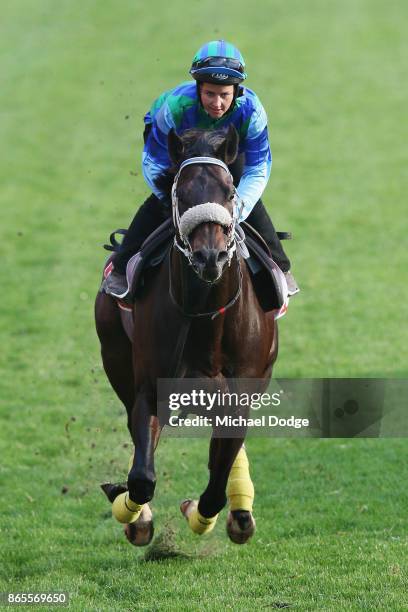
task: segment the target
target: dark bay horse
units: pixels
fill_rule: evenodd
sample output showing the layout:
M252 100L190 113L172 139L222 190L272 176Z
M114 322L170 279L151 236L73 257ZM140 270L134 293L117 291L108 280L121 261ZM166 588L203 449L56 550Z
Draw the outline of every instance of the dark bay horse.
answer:
M237 215L237 196L228 167L235 160L238 150L238 134L232 126L227 132L191 130L180 137L172 130L168 138L168 151L174 166L161 180L172 196L173 217L176 233L174 244L160 269L133 306L134 336L132 344L123 329L119 307L112 296L99 292L96 299L96 326L101 345L103 364L110 383L127 409L128 425L134 446L134 453L129 466L127 485L105 485L104 490L113 505L113 515L124 524L128 540L137 545L147 544L152 536L152 516L148 503L152 500L156 484L154 453L161 431L157 415L157 379L170 376L213 379L228 388L228 379L251 378L269 380L278 349L277 328L273 313L265 313L260 306L244 261L237 252L234 229ZM185 499L180 508L194 532L204 534L213 528L218 514L229 500L227 528L230 538L237 543L243 543L253 534L255 525L252 515L253 488L242 438L212 436L209 450L209 481L198 502Z

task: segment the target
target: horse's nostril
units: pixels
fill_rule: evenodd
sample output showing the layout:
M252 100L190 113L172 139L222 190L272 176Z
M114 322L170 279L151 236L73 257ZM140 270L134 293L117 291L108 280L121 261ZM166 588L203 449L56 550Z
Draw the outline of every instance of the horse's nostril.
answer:
M217 262L217 263L222 264L223 264L227 261L228 255L227 251L220 251L218 255Z
M201 266L208 268L216 267L220 265L224 265L228 257L228 253L225 251L219 251L216 249L201 248L203 249L196 250L193 255L195 264Z
M200 265L205 265L207 262L207 258L201 250L199 251L195 251L193 255L195 262Z

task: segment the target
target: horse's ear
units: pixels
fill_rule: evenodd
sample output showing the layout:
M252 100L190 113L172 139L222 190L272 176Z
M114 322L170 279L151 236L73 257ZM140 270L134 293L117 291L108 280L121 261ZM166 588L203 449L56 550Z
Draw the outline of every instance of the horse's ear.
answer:
M235 160L238 154L239 136L237 131L234 125L230 124L225 139L222 143L218 148L216 152L216 156L223 161L228 165L232 164Z
M183 143L181 139L177 134L174 128L171 128L168 134L168 150L170 158L173 162L173 163L177 164L180 162L182 155L184 151L184 147Z

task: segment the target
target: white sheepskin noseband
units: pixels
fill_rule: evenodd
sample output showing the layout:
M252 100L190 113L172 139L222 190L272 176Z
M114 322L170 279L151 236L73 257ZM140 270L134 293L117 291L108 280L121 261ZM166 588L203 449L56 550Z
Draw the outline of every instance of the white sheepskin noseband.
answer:
M187 239L188 237L196 227L205 222L212 222L225 227L230 227L233 220L229 211L219 204L214 202L209 202L197 205L190 208L181 216L179 228L180 236Z

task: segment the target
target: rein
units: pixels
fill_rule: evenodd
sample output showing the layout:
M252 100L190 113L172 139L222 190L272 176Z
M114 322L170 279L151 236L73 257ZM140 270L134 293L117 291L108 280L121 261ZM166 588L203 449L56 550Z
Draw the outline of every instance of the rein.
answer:
M211 317L211 320L214 320L217 316L225 314L226 311L235 304L239 297L241 293L242 289L242 271L237 258L237 264L239 272L238 281L238 287L236 292L232 299L224 306L217 309L213 311L200 313L190 313L185 311L178 303L174 295L172 286L171 267L171 257L168 258L169 264L169 294L172 302L183 316L190 318Z

